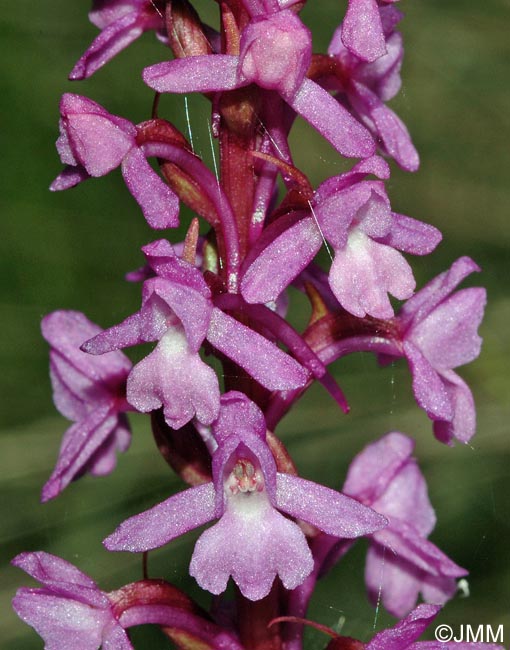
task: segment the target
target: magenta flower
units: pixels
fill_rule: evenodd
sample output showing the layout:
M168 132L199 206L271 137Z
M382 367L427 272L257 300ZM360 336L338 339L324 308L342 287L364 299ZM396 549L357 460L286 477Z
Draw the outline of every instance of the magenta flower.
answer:
M404 305L398 316L402 346L413 376L413 389L417 402L434 422L434 433L439 440L448 444L455 438L465 443L475 434L476 418L473 398L469 387L452 369L471 361L479 355L481 340L477 332L483 315L487 295L483 288L467 288L452 294L457 285L467 276L480 268L469 258L463 257L456 261L449 270L441 274L430 282Z
M196 544L189 571L203 588L217 594L224 592L230 575L247 598L258 601L269 593L276 574L287 589L293 589L303 582L314 566L305 536L298 525L280 513L303 520L330 534L351 538L371 533L385 525L385 519L354 500L327 488L294 476L277 472L274 459L265 441L265 422L261 411L241 393L231 392L222 397L220 417L212 427L218 446L213 458L213 481L190 489L173 496L149 510L125 521L104 542L108 550L144 551L159 547L190 530L215 519L220 521L203 533Z
M239 56L217 54L187 57L157 64L145 69L143 76L145 83L158 92L171 92L178 93L227 91L254 83L264 89L278 93L286 103L312 125L343 155L351 157L365 157L374 153L375 145L368 131L361 125L323 89L305 76L311 60L311 36L309 31L291 10L286 9L270 15L255 17L244 29L241 35Z
M389 170L382 160L375 157L359 163L349 172L327 180L318 189L314 198L314 212L322 232L335 250L335 257L329 273L329 283L333 292L342 306L351 313L359 317L367 315L384 319L392 318L394 312L389 300L388 293L400 299L408 298L414 290L415 283L410 266L398 251L421 255L429 254L441 240L441 233L434 227L411 218L393 212L382 181L362 180L369 172L384 179L389 177Z
M243 650L235 635L212 622L188 597L170 584L161 580L144 580L126 585L118 590L107 593L101 591L93 580L65 560L45 552L21 553L11 563L42 583L43 588L20 588L13 600L13 608L21 619L34 628L44 640L46 650L97 650L101 647L105 650L134 650L125 629L136 625L155 624L165 627L166 632L179 638L186 638L190 644L220 650Z
M174 193L149 165L143 150L136 142L137 127L129 121L109 113L101 106L95 102L82 96L67 93L62 96L60 107L61 116L60 125L60 135L56 144L62 163L67 165L63 172L55 179L49 189L55 191L65 190L90 177L101 177L121 165L124 179L129 190L140 206L149 225L156 229L174 227L178 225L179 200Z
M347 46L345 39L346 21L336 30L327 52L336 59L342 73L334 80L329 79L328 88L339 90L338 98L367 128L381 144L384 150L406 171L417 171L419 164L419 157L405 125L400 119L385 103L396 95L401 86L400 71L403 55L402 36L394 30L402 15L395 7L389 6L378 9L374 0L361 0L362 4L373 5L373 9L381 19L379 23L381 28L380 34L384 48L376 58L362 56ZM369 35L364 29L360 34ZM350 7L356 4L351 0Z
M69 76L71 80L80 80L89 77L134 41L144 32L150 30L164 30L164 3L159 0L94 0L92 10L89 14L90 21L101 30L99 34L75 65Z
M374 532L371 536L371 543L367 556L365 577L370 598L375 605L380 598L388 611L396 616L402 617L413 608L420 592L427 602L442 604L456 592L455 578L467 575L466 571L454 563L427 539L435 524L435 515L428 497L426 483L412 455L414 443L411 439L399 433L390 433L378 441L367 446L351 463L343 492L387 517L389 524L385 529Z
M309 264L321 246L323 236L333 247L336 254L329 273L329 284L335 296L344 309L359 317L370 316L387 319L394 315L388 293L402 300L411 295L416 285L411 268L399 251L421 255L431 252L440 241L441 235L437 229L412 218L392 212L383 182L364 180L369 173L384 179L389 178L389 167L380 157L372 157L356 165L351 171L329 179L320 185L310 205L310 212L296 212L279 219L269 226L245 262L241 290L245 299L250 302L267 302L275 299Z
M131 436L125 412L130 409L125 399L126 380L132 366L128 358L119 351L96 358L82 352L79 347L88 339L101 332L101 328L90 322L81 312L67 311L55 311L42 320L42 334L50 345L50 371L55 405L64 416L75 422L65 433L61 446L58 461L52 474L42 490L42 501L46 501L56 496L74 479L87 472L96 475L103 475L112 471L116 463L116 451L124 451L128 448Z
M86 343L82 349L95 355L150 341L159 341L155 350L134 367L127 380L127 401L139 411L148 412L163 406L167 424L178 429L195 417L203 424L210 424L217 418L220 401L218 381L213 370L200 359L199 351L204 339L247 371L260 383L271 390L284 390L303 385L308 380L308 372L296 361L263 336L252 330L214 306L211 293L199 270L176 256L168 241L160 240L143 248L149 264L157 276L146 281L143 286L142 308L123 322L99 334Z
M13 600L13 608L21 619L34 628L44 640L46 650L97 650L101 647L119 650L132 650L133 648L126 633L114 615L111 602L106 594L99 589L94 581L71 564L60 558L44 552L19 554L11 563L42 583L43 588L20 588Z

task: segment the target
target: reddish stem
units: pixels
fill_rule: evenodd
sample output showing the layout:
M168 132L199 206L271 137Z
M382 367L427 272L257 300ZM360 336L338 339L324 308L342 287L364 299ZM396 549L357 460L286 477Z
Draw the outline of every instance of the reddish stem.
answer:
M279 614L279 583L276 579L268 596L258 601L252 601L245 598L237 589L237 610L239 625L239 634L241 642L246 650L281 650L282 646L279 625L270 626L270 622Z
M255 181L254 165L251 150L254 146L255 132L255 112L250 90L244 88L227 93L224 93L220 102L220 110L222 117L220 131L220 162L222 187L232 206L238 228L240 256L242 260L247 253L249 228L254 201Z

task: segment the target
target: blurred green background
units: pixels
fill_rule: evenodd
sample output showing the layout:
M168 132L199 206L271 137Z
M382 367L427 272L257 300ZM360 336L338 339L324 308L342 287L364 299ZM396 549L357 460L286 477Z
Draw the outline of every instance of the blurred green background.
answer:
M149 118L152 98L138 71L166 55L152 34L146 35L91 79L76 85L65 81L69 70L97 32L87 21L88 1L27 3L4 3L1 22L2 110L1 198L4 216L1 240L2 408L0 447L2 579L0 583L1 647L18 650L42 648L42 641L9 610L16 587L31 581L7 563L20 550L44 550L66 557L110 590L140 576L140 560L127 554L107 554L100 542L124 518L150 506L182 487L156 452L145 418L133 418L134 436L131 451L120 459L117 472L103 479L85 478L68 488L60 498L44 506L38 504L39 490L52 469L65 423L53 409L47 370L47 349L39 334L40 317L57 308L78 309L103 326L114 324L139 307L139 287L123 282L124 273L142 264L140 246L158 237L146 224L117 172L85 183L71 191L52 195L46 188L62 168L54 148L60 94L69 91L87 95L113 112L137 122ZM320 389L312 390L284 422L280 430L303 476L340 489L350 460L366 443L392 429L405 432L417 439L417 457L430 485L430 496L439 518L432 540L470 573L470 598L455 598L441 614L441 623L505 625L505 644L510 644L510 464L508 379L510 300L507 292L510 234L508 224L509 115L510 5L507 0L413 0L400 3L407 16L402 25L406 46L402 92L393 105L409 127L422 158L421 171L409 176L395 168L388 187L394 209L439 226L445 241L431 257L412 261L420 285L464 253L473 257L484 270L474 281L488 287L489 303L481 332L486 343L480 359L460 372L473 388L478 408L479 430L470 447L446 448L433 440L430 423L414 404L404 363L380 370L372 357L360 354L334 367L353 408L350 416L342 416ZM318 588L310 616L333 627L344 617L344 633L365 639L392 619L381 611L377 620L363 593L364 546L362 541ZM330 147L298 120L293 133L297 162L315 183L345 167ZM195 533L151 554L151 573L168 577L207 604L208 596L197 592L186 572ZM310 1L302 16L315 31L315 51L324 50L346 3ZM189 97L191 123L197 150L211 162L205 102ZM161 113L185 131L183 98L163 99ZM157 630L135 631L136 648L170 647ZM324 640L315 631L308 635L307 648L323 648ZM214 15L213 3L202 1L205 17ZM302 300L294 318L303 323Z

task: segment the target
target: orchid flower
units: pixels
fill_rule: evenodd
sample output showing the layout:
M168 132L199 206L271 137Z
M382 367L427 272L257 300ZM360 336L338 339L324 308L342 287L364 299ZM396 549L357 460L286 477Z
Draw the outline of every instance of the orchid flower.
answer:
M339 65L338 73L334 76L328 76L326 87L340 91L336 98L369 130L389 156L393 157L398 164L407 171L416 171L419 165L419 157L404 123L385 103L393 98L399 90L401 85L400 71L403 55L402 37L394 28L403 15L394 6L384 6L379 9L385 46L385 52L375 59L366 60L360 55L345 47L345 22L337 29L329 46L328 53Z
M482 288L467 288L452 294L454 290L470 273L481 270L470 258L464 257L457 260L449 270L439 275L405 303L398 316L398 321L404 353L413 376L413 390L417 401L434 423L434 433L440 441L450 444L454 438L465 444L475 433L476 421L474 403L470 388L452 369L471 361L480 354L481 339L477 332L483 315L486 299L486 291Z
M420 591L427 602L442 604L456 592L456 579L468 573L453 562L427 539L435 525L435 514L428 498L425 480L412 456L414 441L400 433L390 433L378 441L369 445L355 457L351 464L343 489L344 493L358 500L388 518L389 524L384 530L374 532L371 536L371 545L367 555L365 576L370 598L374 604L380 599L389 612L399 617L408 613L415 605Z
M94 581L71 564L64 560L45 552L19 554L11 563L22 570L43 584L42 588L20 588L13 601L13 607L20 618L33 627L44 640L46 650L71 650L75 648L82 650L98 650L101 646L106 650L134 650L125 631L114 614L111 602L107 594L99 589Z
M212 423L218 414L220 396L218 382L214 371L200 359L198 352L204 339L249 372L257 381L271 390L283 390L305 384L309 373L296 361L264 337L214 306L210 290L198 269L176 256L168 242L161 240L143 248L147 259L158 275L144 282L141 311L127 318L124 322L101 333L85 343L82 349L94 355L150 341L159 341L155 350L134 367L127 380L127 401L140 411L148 412L163 406L167 423L174 428L180 428L194 417L204 424Z
M42 588L20 588L13 600L13 607L20 618L35 629L45 642L45 650L97 650L101 647L105 650L134 650L125 629L138 625L153 624L163 626L168 636L178 642L185 637L189 643L206 650L243 650L235 635L217 625L184 594L167 582L159 580L144 580L126 585L118 590L107 593L99 589L93 580L67 561L45 552L31 552L20 554L12 560L11 564L23 570L42 584Z
M379 158L366 160L357 165L349 172L327 180L318 189L314 198L315 215L323 233L335 250L335 257L329 273L329 283L333 292L342 306L351 313L359 317L369 315L378 318L391 318L394 313L388 298L389 293L400 299L410 298L414 290L415 284L411 269L399 251L422 255L430 253L441 240L441 233L434 227L411 218L393 212L382 181L362 180L368 172L384 179L389 177L389 170Z
M77 95L67 93L62 96L60 107L61 116L60 125L60 135L56 144L62 162L67 166L53 182L49 189L56 191L68 189L89 178L103 176L120 165L124 179L129 190L139 204L149 225L154 228L160 229L178 226L179 201L174 193L154 171L147 161L143 149L136 143L137 127L129 121L109 113L101 106L90 99Z
M266 302L273 299L309 265L322 243L321 235L334 247L335 255L329 274L329 284L340 305L355 316L362 317L366 315L387 319L395 315L387 293L401 299L409 298L414 290L415 283L411 268L399 251L422 255L429 254L441 240L441 233L432 226L393 212L382 181L363 180L370 173L382 179L389 178L389 168L381 158L373 157L359 163L348 172L329 179L319 186L310 204L310 212L296 213L276 222L272 228L276 233L270 241L267 236L256 249L257 255L253 254L247 258L240 290L248 302Z
M265 423L261 411L242 394L233 392L223 396L219 419L212 426L218 446L213 456L213 481L192 488L173 496L149 510L125 521L103 542L109 550L139 552L159 547L190 530L218 518L218 523L205 531L197 541L189 570L203 588L217 594L224 592L230 575L247 598L258 601L269 593L275 576L279 576L286 589L293 589L303 582L313 567L313 560L303 532L297 524L285 517L281 513L303 520L330 534L350 538L369 534L385 525L385 518L340 493L298 477L277 472L274 459L265 441Z
M82 352L79 347L88 339L101 332L101 328L91 322L81 312L65 311L55 311L42 320L42 334L50 345L50 369L55 405L64 416L75 422L64 435L57 463L53 472L42 491L42 500L46 501L57 496L71 481L88 472L94 475L103 475L112 471L116 463L116 451L125 451L130 444L131 434L124 412L131 410L125 399L126 381L132 365L128 358L119 351L95 358Z

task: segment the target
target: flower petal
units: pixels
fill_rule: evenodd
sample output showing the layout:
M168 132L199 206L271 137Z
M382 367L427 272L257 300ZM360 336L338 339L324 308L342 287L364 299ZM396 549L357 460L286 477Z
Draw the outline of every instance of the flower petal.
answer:
M166 317L168 310L164 304L155 304L153 300L149 306L143 306L140 311L133 314L120 323L105 330L83 343L80 349L89 355L101 355L99 358L113 350L133 346L141 343L154 341L163 336L168 327L166 323Z
M342 492L357 499L362 502L372 504L383 494L397 474L410 461L415 445L414 440L398 432L394 432L386 435L379 440L366 446L351 462Z
M367 650L409 650L410 644L417 640L435 618L441 609L439 605L434 605L422 604L413 610L406 618L402 620L393 627L377 633L367 645Z
M252 303L265 303L276 300L279 296L306 266L312 261L322 244L321 233L316 223L311 216L300 220L271 241L255 258L245 272L241 284L241 292L246 301Z
M381 546L387 548L393 561L408 562L413 567L433 576L442 577L459 577L467 575L467 571L456 564L435 545L420 535L414 526L390 517L390 523L385 529L377 531L373 534L373 539Z
M439 372L457 367L473 360L479 355L482 341L477 331L483 317L486 300L486 290L481 288L468 288L453 294L439 305L423 320L415 325L408 333L408 337L421 351L434 368Z
M408 327L414 323L418 323L426 318L429 313L451 294L454 290L467 276L476 271L480 271L480 269L473 260L468 257L461 257L452 264L451 268L437 276L405 303L400 312L399 317L404 327Z
M376 94L367 88L364 84L353 81L348 97L353 107L366 123L373 125L374 130L381 140L387 153L405 170L412 172L419 168L419 156L413 144L407 128L397 114L384 104Z
M378 545L371 545L367 553L365 569L365 581L370 602L375 606L378 602L382 602L387 611L400 618L406 615L416 604L419 594L421 583L419 574L409 570L409 564L393 560L391 550L383 548Z
M50 191L62 191L70 188L91 177L82 165L77 166L66 166L62 172L56 177L49 187Z
M412 295L415 283L410 266L399 252L392 248L372 240L358 228L351 231L346 247L335 251L335 258L330 270L330 286L342 306L348 311L358 317L369 315L377 318L388 319L393 317L394 313L388 297L388 292L401 300Z
M374 183L363 181L341 189L333 193L329 191L328 196L320 200L316 193L315 208L315 213L324 235L334 248L341 248L345 247L350 229L358 213L370 200ZM319 189L324 197L324 186Z
M298 477L285 474L277 473L276 506L285 513L312 524L328 534L344 538L353 538L369 534L384 527L387 523L386 518L353 499L326 487Z
M140 206L145 218L150 226L155 229L173 228L179 226L179 199L173 191L152 168L149 164L140 148L133 147L129 153L125 156L122 162L122 173L128 189Z
M309 374L298 362L261 335L214 307L207 337L208 341L216 348L242 367L257 381L270 390L285 390L302 386L306 383Z
M141 552L160 547L179 536L212 520L214 516L215 504L215 490L212 483L206 483L186 490L177 494L148 510L126 520L108 537L103 542L106 548L111 551L120 551Z
M394 97L400 89L401 85L400 71L403 58L403 38L399 32L393 30L404 15L393 7L380 7L380 14L383 21L383 27L387 36L386 45L387 53L373 62L360 64L356 70L356 79L372 90L384 101L388 101Z
M72 147L76 157L91 177L99 177L105 175L120 165L123 159L134 145L134 138L131 131L126 132L112 121L109 117L93 113L71 114L67 119L67 129Z
M320 185L315 192L314 203L317 205L334 195L364 180L368 174L372 174L380 179L387 180L390 176L390 169L388 164L384 159L379 156L374 155L359 162L349 171L329 178ZM381 183L379 187L384 191L384 187Z
M108 629L104 631L103 635L102 650L133 650L133 647L125 630L117 622Z
M345 46L353 53L360 58L366 61L373 61L386 53L386 48L384 35L378 6L375 0L349 0L348 8L342 24L342 40Z
M129 448L131 441L131 432L127 418L124 414L120 414L116 428L105 440L91 457L85 468L92 476L103 476L109 474L115 469L117 462L117 452L123 453Z
M151 292L162 299L180 321L185 332L190 350L194 352L198 352L207 333L212 311L211 294L199 270L179 260L175 260L174 269L166 268L166 276L174 275L171 281L160 278L151 279L144 284L144 296L150 295Z
M235 56L215 54L213 55L191 56L157 64L146 68L143 72L143 80L149 87L158 92L182 93L195 92L209 92L231 90L244 84L238 82L238 68L239 58Z
M72 650L76 648L83 650L97 650L101 647L103 627L111 616L109 610L99 610L72 599L52 595L44 590L20 588L13 600L13 608L23 621L34 628L45 641L45 650Z
M243 439L243 434L250 436L254 434L265 442L266 438L266 424L264 416L260 408L244 394L238 391L229 391L221 396L221 405L219 415L213 425L215 438L219 441L225 441L228 436L234 434Z
M356 157L365 158L375 153L375 144L369 132L340 104L323 88L309 79L305 78L299 90L294 96L282 95L292 108L307 121L343 155L347 157Z
M440 231L433 226L403 215L392 213L393 221L391 230L385 238L379 241L385 244L407 253L418 255L426 255L433 251L440 242L442 238Z
M408 458L407 462L403 464L385 487L384 493L370 505L378 512L382 513L390 519L390 525L394 518L404 522L408 522L422 537L428 536L434 528L436 521L436 516L429 499L426 482L414 459ZM381 462L385 462L382 455Z
M412 374L413 380L412 386L415 398L421 408L425 410L430 418L436 420L440 420L451 421L454 412L452 402L445 385L440 376L417 347L411 341L404 341L404 351Z
M198 354L189 350L188 344L183 329L175 327L168 330L154 351L137 364L129 375L127 383L127 401L138 410L144 413L163 407L166 422L175 429L180 428L195 417L203 424L209 424L215 420L219 412L220 396L217 376L211 367L204 363Z
M405 560L395 556L390 549L385 549L377 544L370 547L368 552L365 573L365 579L370 599L374 605L381 600L388 611L395 616L402 617L415 606L420 590L425 598L426 594L432 596L434 604L442 604L452 597L456 590L456 582L454 577L432 575L417 568Z
M138 38L144 31L142 26L136 13L129 13L106 27L94 40L77 62L69 75L69 79L74 80L81 80L91 76L95 72L113 58L117 54Z
M41 500L45 502L59 495L69 484L72 480L86 471L88 464L108 438L113 435L118 424L118 416L112 406L107 404L101 408L94 409L86 419L75 424L69 428L64 437L57 463L50 478L44 486L42 491Z
M43 551L21 553L12 560L11 564L21 569L43 585L57 597L74 599L90 606L104 608L109 606L108 598L99 589L93 580L70 563L58 557ZM27 589L22 591L31 592Z
M82 373L92 381L103 381L106 385L117 376L121 378L127 375L132 366L130 361L122 352L116 352L95 358L81 351L80 346L89 339L102 331L100 327L90 321L81 312L60 310L52 313L42 319L41 328L43 336L54 349L76 370Z
M293 589L303 582L313 568L313 560L304 535L298 526L281 515L273 509L265 495L255 493L240 496L245 503L238 510L230 505L218 523L204 532L196 543L190 567L190 574L195 577L200 586L215 594L222 593L226 588L229 577L232 576L244 596L251 600L259 600L268 594L277 574L286 589Z
M452 371L446 371L441 374L443 382L453 406L453 418L450 420L436 420L433 425L436 438L446 444L451 444L453 437L463 443L467 443L475 433L476 427L476 414L474 402L471 391L467 385L457 374Z
M53 349L50 353L50 376L53 392L53 401L60 413L70 420L77 421L84 419L89 415L90 411L103 404L112 401L111 391L101 382L95 382L79 371L69 363Z

